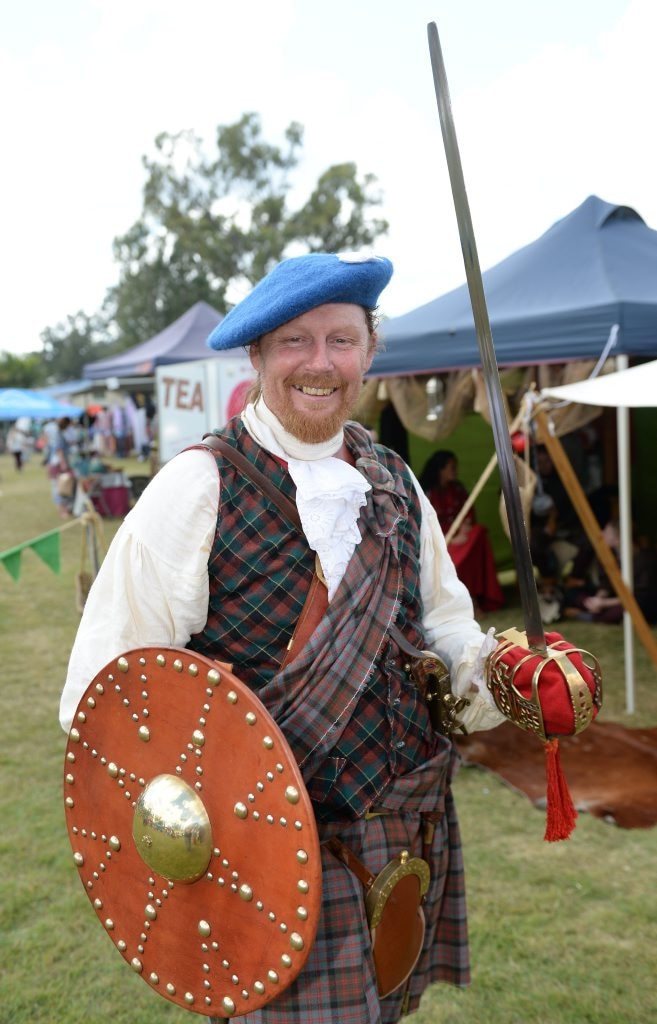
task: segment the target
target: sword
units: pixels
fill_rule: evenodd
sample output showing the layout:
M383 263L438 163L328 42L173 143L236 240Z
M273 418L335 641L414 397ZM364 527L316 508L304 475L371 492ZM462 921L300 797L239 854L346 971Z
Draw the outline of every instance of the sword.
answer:
M530 650L546 656L547 651L528 539L523 517L518 483L513 458L500 381L475 240L455 130L447 81L436 23L428 24L428 41L437 102L468 287L491 415L493 433L515 562L527 641Z

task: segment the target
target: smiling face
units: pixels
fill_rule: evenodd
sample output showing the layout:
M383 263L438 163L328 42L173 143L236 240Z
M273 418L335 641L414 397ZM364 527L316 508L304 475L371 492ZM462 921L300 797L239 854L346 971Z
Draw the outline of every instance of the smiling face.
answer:
M374 353L376 338L369 331L364 310L358 305L337 303L318 306L265 335L250 348L251 362L259 375L263 397L268 407L277 417L287 431L305 443L320 443L334 436L346 421L358 398L364 374L370 366Z

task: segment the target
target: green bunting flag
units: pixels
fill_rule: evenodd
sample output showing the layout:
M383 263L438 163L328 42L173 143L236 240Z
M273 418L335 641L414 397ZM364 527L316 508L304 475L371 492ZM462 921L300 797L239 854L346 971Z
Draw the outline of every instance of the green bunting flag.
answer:
M3 553L0 556L6 569L15 580L18 580L20 575L21 559L21 548L13 549Z
M37 556L57 575L60 571L60 530L56 529L17 546L0 553L0 560L13 579L17 581L20 577L22 552L26 549L32 549Z

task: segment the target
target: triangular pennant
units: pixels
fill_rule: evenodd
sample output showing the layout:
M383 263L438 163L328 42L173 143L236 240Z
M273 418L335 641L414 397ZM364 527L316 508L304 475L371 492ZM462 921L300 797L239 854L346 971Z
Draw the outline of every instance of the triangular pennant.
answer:
M15 548L0 554L0 559L9 573L15 581L19 580L21 568L21 554L23 549L22 548Z
M60 535L59 531L53 531L32 541L29 545L38 557L50 568L58 575L60 571Z

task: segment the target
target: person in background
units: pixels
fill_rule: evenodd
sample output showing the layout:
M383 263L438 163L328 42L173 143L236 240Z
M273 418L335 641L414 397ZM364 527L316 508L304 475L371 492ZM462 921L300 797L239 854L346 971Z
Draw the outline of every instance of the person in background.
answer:
M94 477L100 477L103 473L111 471L114 467L107 462L103 460L95 450L91 449L90 451L83 450L78 453L72 461L73 468L79 480L88 480Z
M554 562L557 580L565 564L575 558L579 549L586 545L586 535L573 501L558 472L546 447L540 444L533 450L533 462L537 477L537 489L534 500L536 506L541 506L537 519L542 520L544 535L541 544L537 536L537 550L546 562ZM578 479L584 483L585 463L577 434L565 435L570 441L568 456ZM579 452L580 459L573 458Z
M47 473L50 480L52 499L57 508L62 519L71 519L75 488L73 480L70 495L60 493L59 478L63 473L73 473L70 459L69 448L65 435L67 429L70 425L71 421L69 417L62 417L55 422L55 429L49 430L47 465Z
M74 420L70 419L68 425L63 429L63 434L67 447L68 456L70 462L75 458L82 448L84 444L84 430L80 420Z
M477 610L484 612L496 611L504 605L504 595L497 576L491 542L486 527L476 522L475 509L471 507L458 530L447 546L459 577L468 589ZM436 512L443 533L447 534L469 497L467 489L458 478L458 462L454 451L444 449L436 451L427 461L419 477L420 484Z
M564 618L613 624L622 622L624 609L603 569L598 563L592 547L588 545L575 561L571 573L564 582L564 606L562 614ZM652 545L633 536L633 595L647 622L653 625L657 622L657 548ZM618 520L611 519L604 527L602 532L603 538L618 560L620 560L620 536Z
M121 404L116 404L112 407L111 414L112 432L114 440L114 451L117 458L123 459L129 454L128 449L128 416L125 407Z
M90 502L98 493L98 488L102 487L103 475L115 469L93 449L83 449L70 459L76 479L76 485L75 496L72 508L73 516L80 516L89 506Z
M20 417L10 428L8 432L6 442L7 450L13 457L16 471L21 471L33 447L33 439L31 433L31 421L25 417Z
M137 394L134 400L131 396L127 396L125 408L129 426L129 432L132 436L133 446L137 453L138 460L142 462L146 460L150 452L150 440L148 432L147 410L143 394Z
M59 432L58 424L56 418L45 422L43 426L41 435L39 441L41 445L42 459L42 465L47 467L54 441L57 437Z
M93 426L92 443L95 450L102 456L113 456L115 449L114 440L112 432L112 423L110 411L107 406L103 406L97 411Z

